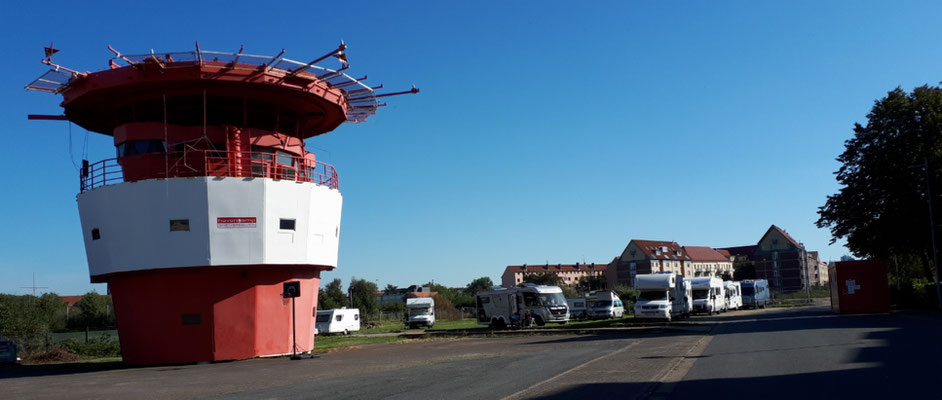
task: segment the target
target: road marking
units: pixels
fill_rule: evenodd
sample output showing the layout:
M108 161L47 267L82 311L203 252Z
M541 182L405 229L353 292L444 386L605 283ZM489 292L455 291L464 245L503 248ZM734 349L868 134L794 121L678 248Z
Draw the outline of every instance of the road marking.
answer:
M548 383L577 370L581 369L587 365L600 360L617 355L627 350L641 341L635 341L613 352L605 354L587 361L568 370L562 372L549 378L534 384L524 389L503 398L501 399L504 400L519 398L526 392L532 389Z
M672 393L676 386L686 375L692 367L698 358L705 350L711 342L713 338L712 334L701 337L683 356L679 357L666 367L657 379L652 382L649 388L641 392L637 399L660 399L667 398Z

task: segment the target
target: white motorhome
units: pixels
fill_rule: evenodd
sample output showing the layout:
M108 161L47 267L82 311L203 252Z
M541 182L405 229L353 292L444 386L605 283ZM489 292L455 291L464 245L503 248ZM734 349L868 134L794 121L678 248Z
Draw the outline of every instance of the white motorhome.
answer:
M689 312L690 306L686 291L683 276L678 274L640 274L635 277L635 287L639 292L634 308L635 318L665 319L668 321L685 317Z
M592 291L586 296L588 312L589 317L593 319L620 318L624 317L625 309L623 303L615 292L611 291Z
M739 310L743 307L742 292L740 282L732 281L724 281L725 288L725 292L726 306L727 310Z
M350 309L344 307L339 309L323 310L316 311L315 330L315 335L320 334L334 334L339 333L346 334L360 330L360 326L359 309L354 308Z
M769 294L768 281L764 279L759 280L745 280L741 281L742 297L742 302L745 307L760 308L765 308L769 301Z
M690 279L693 295L693 313L705 313L709 315L724 311L726 306L723 281L719 278L715 277L696 277Z
M683 285L684 295L686 300L685 303L685 315L689 317L693 312L693 296L692 285L689 279L683 279Z
M583 320L588 319L587 304L586 298L582 297L576 298L567 298L567 304L569 308L570 315L570 319L577 320Z
M406 306L408 310L408 318L405 323L411 329L421 326L432 328L435 322L435 308L434 299L430 298L411 298L406 300Z
M508 326L514 326L529 325L525 319L528 310L531 318L534 323L541 326L547 323L557 323L564 324L569 321L569 308L560 288L556 286L535 285L526 282L523 286L511 288L498 288L494 290L476 293L477 303L477 319L479 324L488 325L495 328L502 328Z

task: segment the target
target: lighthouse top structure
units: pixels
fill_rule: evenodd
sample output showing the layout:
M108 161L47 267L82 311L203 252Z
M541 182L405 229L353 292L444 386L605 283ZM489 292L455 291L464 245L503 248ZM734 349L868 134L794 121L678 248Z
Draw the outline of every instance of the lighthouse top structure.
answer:
M344 43L325 55L305 63L284 58L284 50L274 56L243 54L244 47L234 53L201 50L197 42L194 51L176 52L152 52L145 54L125 55L108 46L115 56L108 61L109 69L95 72L81 72L53 63L50 56L58 51L50 46L42 62L52 68L27 86L26 90L38 90L62 95L65 116L30 116L39 119L67 119L88 130L113 136L115 128L129 122L169 122L181 125L228 125L245 126L275 131L303 139L329 132L344 122L361 122L386 103L379 102L382 97L418 92L418 88L400 92L380 94L375 92L383 85L371 87L362 82L368 77L354 78L344 72L348 67ZM331 69L317 64L334 58L342 64L339 68ZM215 105L207 108L207 101Z

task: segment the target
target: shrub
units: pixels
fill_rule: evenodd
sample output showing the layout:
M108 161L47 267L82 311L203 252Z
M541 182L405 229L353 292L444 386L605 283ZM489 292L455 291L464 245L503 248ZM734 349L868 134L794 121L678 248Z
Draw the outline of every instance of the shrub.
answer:
M104 335L100 337L88 340L88 342L77 341L69 339L59 343L60 347L70 352L86 358L93 358L116 357L120 356L120 344L112 339L109 335Z
M23 358L27 361L37 363L58 362L73 362L79 360L79 356L59 347L53 347L47 350L30 354Z

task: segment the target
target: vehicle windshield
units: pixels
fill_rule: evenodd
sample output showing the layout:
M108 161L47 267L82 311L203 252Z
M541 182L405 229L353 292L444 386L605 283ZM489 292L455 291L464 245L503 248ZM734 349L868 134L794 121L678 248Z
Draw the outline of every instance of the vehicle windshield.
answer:
M429 308L410 308L409 311L410 316L420 316L429 314Z
M659 300L667 300L667 291L643 291L638 295L638 300L652 301Z
M750 295L750 296L754 294L754 287L748 286L743 286L742 289L742 295Z
M604 300L600 301L597 301L593 303L593 308L602 308L611 307L612 305L612 301Z
M330 315L328 314L317 314L316 321L317 322L329 322L330 320Z
M567 305L567 301L562 293L544 293L539 295L541 301L543 305L548 306L560 306Z
M696 299L707 299L709 291L708 289L699 289L697 290L693 290L693 298Z

